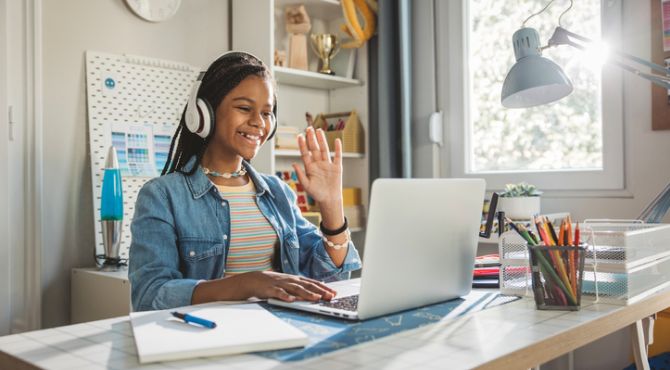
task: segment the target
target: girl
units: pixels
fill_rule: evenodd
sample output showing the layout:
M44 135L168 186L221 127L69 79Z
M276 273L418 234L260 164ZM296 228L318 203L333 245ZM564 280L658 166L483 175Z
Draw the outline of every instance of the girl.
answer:
M162 309L221 300L244 300L251 297L293 300L330 300L337 293L319 281L348 278L352 270L360 269L360 258L350 238L342 202L342 150L340 141L335 142L335 156L331 159L324 132L310 128L298 140L304 170L295 163L293 167L305 189L319 205L323 219L319 230L302 217L296 205L296 194L278 178L257 173L249 162L275 131L277 106L274 80L267 66L254 56L243 52L228 52L215 61L195 85L171 145L169 159L161 176L146 183L138 194L131 230L129 277L132 289L132 304L135 311Z

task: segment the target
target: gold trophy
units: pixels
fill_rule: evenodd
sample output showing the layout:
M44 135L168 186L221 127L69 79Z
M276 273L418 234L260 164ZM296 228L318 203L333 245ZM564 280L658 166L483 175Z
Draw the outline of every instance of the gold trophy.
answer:
M336 74L330 69L330 59L338 53L340 49L340 44L338 41L336 36L332 34L311 34L311 45L312 49L321 61L321 67L317 72L332 75Z

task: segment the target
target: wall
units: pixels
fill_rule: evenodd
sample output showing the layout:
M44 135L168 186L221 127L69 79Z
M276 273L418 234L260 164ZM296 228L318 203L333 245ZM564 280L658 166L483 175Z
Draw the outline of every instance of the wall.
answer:
M93 266L94 241L93 228L93 210L86 112L85 69L85 50L91 50L123 54L133 54L185 62L204 67L229 47L228 15L229 3L224 0L196 0L182 1L179 11L175 17L163 23L150 23L137 18L121 0L44 0L43 5L43 109L43 199L42 292L43 328L66 324L69 320L69 275L72 267Z

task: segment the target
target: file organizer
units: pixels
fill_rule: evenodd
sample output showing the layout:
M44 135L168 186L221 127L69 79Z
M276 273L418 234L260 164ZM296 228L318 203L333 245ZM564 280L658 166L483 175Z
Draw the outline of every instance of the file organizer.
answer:
M103 169L108 149L112 144L112 125L149 124L156 128L176 128L189 95L191 86L200 69L184 63L130 55L120 55L86 51L86 79L88 122L95 227L96 255L104 250L100 220L100 204ZM139 190L151 177L136 177L124 176L122 182L124 205L123 229L119 257L127 260L131 238L130 229L136 197Z
M582 292L582 299L622 305L633 303L657 291L670 286L670 224L645 224L633 221L618 222L607 220L581 223L583 239L587 245ZM528 296L532 296L532 290L526 243L517 233L507 232L501 236L499 245L501 261L500 280L500 293Z

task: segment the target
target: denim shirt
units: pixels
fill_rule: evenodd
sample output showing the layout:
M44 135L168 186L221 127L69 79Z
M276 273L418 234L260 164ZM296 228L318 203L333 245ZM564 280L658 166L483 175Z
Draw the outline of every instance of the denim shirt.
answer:
M228 202L201 170L196 170L191 176L176 172L150 180L141 189L136 200L135 213L131 226L132 240L129 259L129 276L133 309L137 311L161 309L190 305L194 288L199 281L221 278L225 272L230 240L231 221ZM335 266L325 249L321 235L317 228L302 216L296 204L296 196L290 187L277 177L260 174L253 169L249 163L242 162L257 190L257 203L260 210L275 230L278 237L279 268L285 273L304 276L324 281L331 281L349 278L350 272L361 268L361 261L353 243L349 242L347 255L341 267ZM194 156L184 168L191 168L195 163Z

